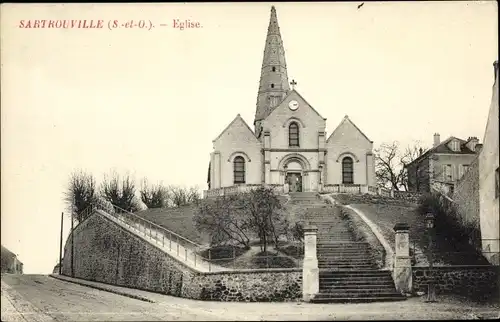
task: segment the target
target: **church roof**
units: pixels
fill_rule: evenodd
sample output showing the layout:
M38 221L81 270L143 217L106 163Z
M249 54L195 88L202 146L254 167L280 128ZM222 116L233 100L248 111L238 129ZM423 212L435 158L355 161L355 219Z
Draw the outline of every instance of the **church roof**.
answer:
M371 143L373 143L373 141L368 138L353 121L346 115L345 115L343 119L337 127L332 133L327 140L327 143L330 139L340 127L343 123L348 122L358 131L359 131L359 133L366 138L366 140L370 142Z
M313 111L320 117L325 120L327 119L325 118L315 109L313 107L297 90L293 89L294 90L289 91L287 95L281 100L280 104L288 98L288 97L294 93L310 107L312 111ZM272 115L272 113L277 109L274 109L266 118Z
M213 141L214 142L218 140L236 121L241 120L246 127L255 138L257 141L257 139L254 132L245 121L241 116L242 115L238 114L237 115L233 120Z
M289 90L289 86L284 48L279 26L275 7L272 5L270 16L265 45L258 93L256 106L255 121L265 119L282 100Z

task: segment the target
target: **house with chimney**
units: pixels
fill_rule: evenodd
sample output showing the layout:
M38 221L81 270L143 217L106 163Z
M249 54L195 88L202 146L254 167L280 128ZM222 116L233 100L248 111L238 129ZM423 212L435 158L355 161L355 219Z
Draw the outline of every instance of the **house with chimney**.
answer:
M408 178L408 190L414 192L429 192L433 187L447 194L452 194L456 184L473 164L477 157L482 147L477 137L470 137L466 140L452 136L443 141L440 140L440 134L435 133L433 139L434 143L432 148L423 153L417 158L406 166Z

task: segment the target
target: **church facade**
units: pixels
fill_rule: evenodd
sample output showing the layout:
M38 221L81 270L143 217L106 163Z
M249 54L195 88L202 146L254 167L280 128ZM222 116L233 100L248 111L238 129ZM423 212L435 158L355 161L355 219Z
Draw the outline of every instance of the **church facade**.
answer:
M325 118L299 94L295 87L296 81L289 82L284 48L278 23L276 11L272 6L266 40L256 107L255 118L252 129L239 114L233 120L213 141L213 151L210 156L208 176L208 188L204 196L213 196L248 190L252 187L264 185L272 187L280 193L313 191L318 192L338 191L347 192L351 189L362 192L374 189L375 183L375 174L373 150L373 143L346 115L331 134L327 135Z

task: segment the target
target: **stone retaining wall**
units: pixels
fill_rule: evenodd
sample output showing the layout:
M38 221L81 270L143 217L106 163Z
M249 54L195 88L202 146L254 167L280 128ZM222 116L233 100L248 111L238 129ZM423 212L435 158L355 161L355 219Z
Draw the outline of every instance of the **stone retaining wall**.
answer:
M300 299L302 295L302 271L298 269L256 270L209 273L201 273L192 269L181 262L167 255L157 247L98 213L94 213L74 229L74 277L104 283L156 292L181 297L204 300L227 301L291 301ZM63 275L71 276L71 234L64 248Z
M469 168L455 186L452 198L457 209L458 214L462 223L472 224L476 227L479 227L479 165L477 157L470 165Z
M413 267L413 292L420 291L426 292L430 277L435 281L436 289L436 293L440 293L444 294L448 293L477 296L499 297L499 276L500 266L454 266L452 267L434 267L432 271L432 277L429 267Z

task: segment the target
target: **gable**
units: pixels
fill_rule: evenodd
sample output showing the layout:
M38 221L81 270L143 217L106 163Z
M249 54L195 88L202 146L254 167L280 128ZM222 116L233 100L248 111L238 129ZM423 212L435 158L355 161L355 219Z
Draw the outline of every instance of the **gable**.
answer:
M349 119L347 115L344 118L327 140L327 144L331 142L342 140L360 140L364 141L371 146L373 142Z
M259 142L254 133L248 125L243 119L239 113L235 118L222 132L217 138L213 140L214 145L220 141L228 140L235 141L241 140L242 142L253 143L259 143Z
M276 124L277 123L282 123L292 118L298 119L305 123L310 122L316 124L324 124L325 119L295 90L291 90L287 95L281 102L278 106L276 106L273 110L264 120L264 127ZM290 107L290 103L295 100L298 104L297 109L293 110Z

